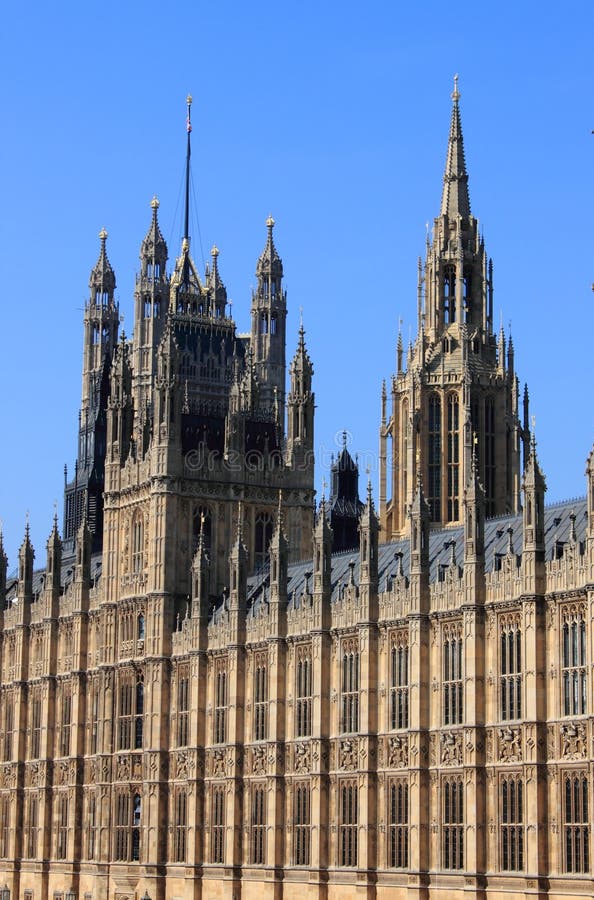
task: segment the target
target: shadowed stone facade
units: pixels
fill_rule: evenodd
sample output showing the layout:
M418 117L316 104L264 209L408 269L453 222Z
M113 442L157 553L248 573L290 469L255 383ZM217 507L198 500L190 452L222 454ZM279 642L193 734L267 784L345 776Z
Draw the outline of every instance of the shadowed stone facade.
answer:
M390 417L383 391L379 514L368 489L364 505L358 499L354 466L344 447L342 468L355 479L338 514L358 513L358 549L332 553L331 509L323 498L314 516L312 366L301 327L286 395L284 274L269 218L253 301L251 334L237 335L219 272L217 248L203 280L193 264L187 230L171 275L154 199L137 282L133 341L121 334L104 231L85 315L81 422L76 476L66 483L64 543L55 520L47 545L45 568L37 570L27 528L13 579L0 541L0 880L13 900L234 900L519 898L591 896L594 603L594 463L588 459L586 499L545 508L545 484L528 424L527 395L521 424L512 346L492 330L492 273L470 207L456 87L441 208L419 288L419 336L392 380Z

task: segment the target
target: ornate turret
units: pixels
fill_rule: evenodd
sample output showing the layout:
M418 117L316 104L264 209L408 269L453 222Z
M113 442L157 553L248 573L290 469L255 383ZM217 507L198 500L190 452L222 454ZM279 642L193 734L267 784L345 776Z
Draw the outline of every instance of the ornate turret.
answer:
M134 346L134 401L136 420L134 429L139 444L144 445L139 432L150 414L151 388L156 371L156 351L163 332L170 289L166 268L168 256L168 249L160 228L158 218L159 200L154 196L151 202L152 215L150 226L140 248L140 273L136 276Z
M312 390L313 367L305 345L305 332L302 323L300 324L298 346L290 367L290 390L287 401L288 426L287 431L287 454L289 463L293 462L297 465L303 465L313 453L315 396Z
M206 626L208 621L210 597L209 592L210 561L206 549L205 535L204 531L205 519L204 514L200 513L200 527L198 543L192 562L192 616L200 618L200 626Z
M35 554L30 539L30 534L29 523L27 519L24 538L18 553L18 584L17 593L19 600L31 602L33 590L33 567Z
M78 586L84 589L88 589L90 585L91 571L91 552L92 548L91 539L91 535L86 518L84 516L77 534L76 543L76 559L74 579Z
M147 284L157 283L166 276L166 265L168 258L168 248L159 225L158 218L159 200L155 195L150 204L152 212L151 224L141 245L140 254L141 267L140 278L146 280Z
M60 594L61 582L62 542L59 535L57 514L55 515L52 529L47 542L47 552L46 573L45 588L50 591L56 596Z
M79 437L74 479L66 484L65 493L64 537L65 553L72 554L75 537L82 518L86 513L93 540L94 550L100 550L102 542L104 473L106 445L106 412L109 389L109 371L114 350L118 340L119 308L115 298L116 278L106 252L107 231L103 228L100 233L100 251L98 260L91 272L89 283L90 295L84 309L84 332L82 398L79 416Z
M498 342L493 332L492 271L478 223L471 211L456 77L439 216L434 221L431 242L428 238L424 268L418 279L418 336L408 355L406 372L402 370L401 352L398 356L397 373L392 379L392 416L384 416L380 429L380 517L386 541L405 532L406 513L414 494L413 463L418 457L432 522L437 526L463 522L463 494L470 477L473 450L472 433L477 434L476 465L479 479L484 487L486 517L516 512L520 509L520 450L525 434L518 417L517 391L513 345L506 355L504 338Z
M130 346L123 331L122 336L114 356L110 381L109 414L109 458L112 462L118 460L120 465L127 459L130 451L134 449L132 442L133 414L132 385L132 373L130 357Z
M273 236L274 220L270 215L266 222L268 232L266 245L258 261L256 269L257 287L252 296L251 318L251 340L258 379L262 387L261 400L263 408L272 409L276 401L284 409L285 383L286 303L286 295L282 288L283 266L275 246Z
M410 510L410 578L412 602L415 612L427 612L429 607L429 507L424 495L421 476L418 471L416 488Z
M333 535L333 552L355 548L359 543L359 517L365 505L359 500L358 487L359 471L357 463L353 459L347 448L347 434L343 431L343 446L338 456L331 466L331 492L330 496L331 524Z
M211 252L212 265L207 274L206 281L206 287L208 295L208 309L211 315L218 319L226 317L227 296L227 292L220 276L218 264L218 259L220 252L217 246L213 245Z
M284 531L282 503L282 492L279 492L279 501L275 525L269 546L270 566L270 604L271 612L276 618L276 630L281 636L286 634L287 585L288 579L288 543Z
M464 495L464 572L466 603L475 604L484 602L485 591L484 572L484 527L485 523L484 512L484 491L479 479L476 451L476 444L473 444L471 468Z
M323 496L320 504L314 529L314 596L318 596L323 604L330 602L331 583L332 531L328 516L326 500Z
M523 512L523 533L522 566L525 579L524 584L526 593L539 595L543 593L545 580L544 504L546 489L546 483L537 458L535 437L532 433L530 444L530 450L523 480L524 501Z
M362 592L367 587L370 599L377 596L378 584L378 544L379 524L373 503L371 481L368 481L366 503L362 510L359 523L360 545L359 551L360 567L360 588Z

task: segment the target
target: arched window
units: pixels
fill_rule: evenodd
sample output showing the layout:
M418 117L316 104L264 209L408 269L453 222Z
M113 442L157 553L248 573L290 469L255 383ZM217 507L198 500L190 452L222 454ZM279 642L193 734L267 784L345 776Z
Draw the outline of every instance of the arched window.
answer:
M312 661L310 648L301 646L297 651L296 678L296 712L295 731L297 737L306 737L311 735L312 697Z
M141 674L136 675L133 670L129 669L120 672L118 719L118 750L141 749L143 745L144 684Z
M444 725L462 724L463 718L463 642L461 636L455 633L447 633L442 648L443 670L443 719Z
M571 772L564 777L563 818L564 870L570 873L586 873L590 871L590 822L588 792L588 772Z
M448 522L457 521L459 517L459 403L457 394L450 394L448 398L448 438L447 453L448 489Z
M270 334L273 335L277 333L277 318L275 314L274 313L271 317L270 322Z
M268 317L266 312L262 312L260 319L260 334L268 334Z
M268 562L268 551L273 531L273 520L272 515L267 512L261 512L257 514L255 524L255 556L254 560L256 569L263 567Z
M471 276L469 272L465 272L463 282L463 304L464 322L468 323L472 323L471 283Z
M346 781L341 784L340 790L339 831L339 866L356 866L358 857L358 787L356 782Z
M134 519L132 525L132 572L136 574L140 573L144 567L144 554L143 550L144 538L144 526L142 516L138 515Z
M341 697L341 733L357 732L359 727L359 653L358 646L354 642L350 642L344 647L342 660Z
M523 806L523 782L520 775L511 775L502 779L501 786L500 842L501 852L501 868L505 871L521 871L524 867L524 843Z
M408 868L409 828L409 793L407 780L399 779L391 783L389 790L389 866L393 868Z
M441 518L441 405L440 398L436 395L431 395L429 402L428 441L428 499L431 521L438 522Z
M443 294L444 324L449 324L455 322L456 318L456 304L455 289L456 277L455 268L451 267L447 267L444 272L443 285Z
M485 399L485 428L484 451L485 485L486 514L489 518L495 515L495 405L493 396L490 396Z
M144 318L147 319L151 317L151 301L148 295L144 299Z
M511 720L520 719L522 715L522 639L520 626L516 621L502 624L500 632L500 711L502 720Z
M212 789L211 843L211 863L220 864L224 862L225 854L225 817L226 795L226 787L215 785Z
M394 636L391 649L390 672L390 729L408 728L409 687L408 642L407 635L400 633Z
M447 869L462 869L464 865L464 785L460 776L444 779L442 787L442 868Z
M295 865L309 865L310 859L310 855L311 811L311 789L309 784L297 784L294 789L294 861Z
M568 716L584 715L587 709L586 698L587 673L586 666L586 629L584 613L580 611L569 610L563 615L562 647L563 715Z
M141 834L140 829L141 821L142 803L140 795L136 793L133 799L133 807L131 853L131 857L132 861L136 861L140 860L140 840Z

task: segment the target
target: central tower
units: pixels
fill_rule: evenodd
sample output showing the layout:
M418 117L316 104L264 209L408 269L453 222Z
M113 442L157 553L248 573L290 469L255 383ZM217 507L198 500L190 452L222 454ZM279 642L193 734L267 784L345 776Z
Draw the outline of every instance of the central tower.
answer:
M385 541L404 533L417 473L422 477L433 525L461 524L463 489L468 480L474 446L480 479L484 487L487 517L518 511L520 504L520 452L528 437L528 394L524 393L523 425L519 417L519 393L511 335L507 346L502 328L497 339L493 330L493 268L479 232L479 223L471 212L456 76L440 211L433 224L432 240L427 239L424 269L419 258L417 339L409 346L404 367L402 339L398 337L396 374L391 379L391 414L387 414L387 388L383 385L380 436L380 519Z

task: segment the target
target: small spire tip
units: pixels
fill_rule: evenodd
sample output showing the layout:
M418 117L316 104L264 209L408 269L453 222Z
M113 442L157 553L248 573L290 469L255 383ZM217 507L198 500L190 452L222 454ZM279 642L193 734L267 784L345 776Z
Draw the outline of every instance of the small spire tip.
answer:
M454 89L452 95L452 100L456 103L458 102L460 95L458 88L458 81L459 77L457 73L454 76Z

